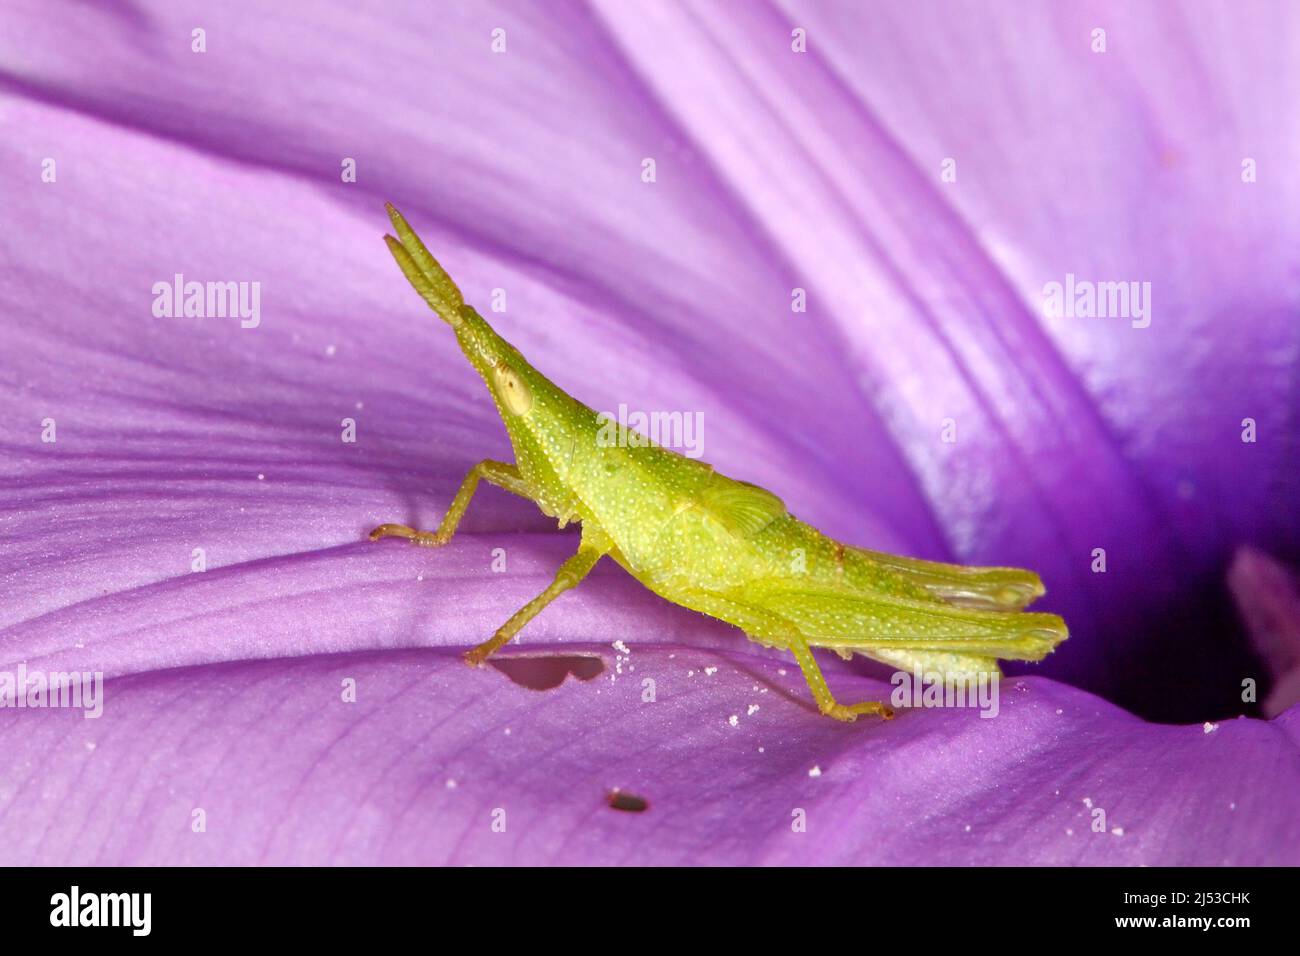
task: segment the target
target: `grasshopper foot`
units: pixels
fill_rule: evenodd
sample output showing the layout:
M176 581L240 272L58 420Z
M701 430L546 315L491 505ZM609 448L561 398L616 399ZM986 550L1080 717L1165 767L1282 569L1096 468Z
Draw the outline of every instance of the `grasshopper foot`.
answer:
M495 634L493 638L476 646L465 653L463 657L468 666L475 668L482 667L486 661L504 642L499 640L499 636Z
M869 714L878 716L885 720L891 720L895 714L892 709L877 701L869 701L851 705L845 705L833 701L820 707L822 713L835 719L847 722L854 722L859 715Z
M430 547L439 547L446 544L449 539L442 536L437 532L420 531L401 524L387 523L379 526L372 530L368 536L370 541L377 541L387 537L395 537L404 538L419 546Z

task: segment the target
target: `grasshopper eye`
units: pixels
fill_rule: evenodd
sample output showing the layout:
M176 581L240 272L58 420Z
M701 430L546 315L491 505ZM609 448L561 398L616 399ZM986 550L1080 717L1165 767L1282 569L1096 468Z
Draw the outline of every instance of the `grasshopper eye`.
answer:
M499 363L493 366L493 374L499 396L509 412L517 416L522 416L528 413L532 406L532 396L528 384L506 363Z

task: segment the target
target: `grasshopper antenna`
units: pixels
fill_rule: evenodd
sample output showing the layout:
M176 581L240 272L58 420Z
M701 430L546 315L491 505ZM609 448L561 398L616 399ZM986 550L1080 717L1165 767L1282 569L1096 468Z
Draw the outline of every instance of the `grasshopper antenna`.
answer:
M462 324L461 310L464 304L462 293L447 273L430 253L397 209L390 203L386 203L386 210L397 234L398 238L385 234L384 239L390 251L406 278L436 313L454 329Z

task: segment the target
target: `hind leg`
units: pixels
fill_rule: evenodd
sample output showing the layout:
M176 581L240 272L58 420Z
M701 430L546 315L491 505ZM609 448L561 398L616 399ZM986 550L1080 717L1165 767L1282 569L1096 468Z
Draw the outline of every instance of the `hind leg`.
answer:
M739 627L752 639L763 644L790 650L798 663L820 712L837 720L852 722L860 715L870 714L891 720L894 712L882 702L870 701L849 705L838 703L831 691L805 637L794 623L779 615L744 603L714 592L694 591L681 595L680 602L691 608Z
M821 712L826 715L842 721L854 721L860 715L868 714L880 716L884 719L892 719L894 712L881 701L868 701L846 706L836 701L806 640L800 636L790 642L789 647L800 667Z

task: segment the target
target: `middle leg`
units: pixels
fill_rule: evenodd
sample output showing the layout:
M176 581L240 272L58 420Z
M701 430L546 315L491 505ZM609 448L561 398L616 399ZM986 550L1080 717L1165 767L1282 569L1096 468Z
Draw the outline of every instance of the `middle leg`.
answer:
M465 654L466 662L472 666L481 666L490 655L510 641L520 630L558 596L581 582L605 552L599 548L584 543L575 554L561 564L552 583L537 596L522 607L488 640L476 646Z

